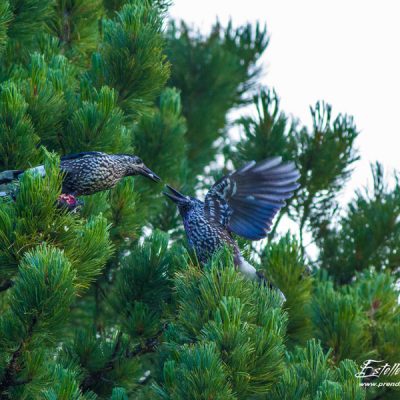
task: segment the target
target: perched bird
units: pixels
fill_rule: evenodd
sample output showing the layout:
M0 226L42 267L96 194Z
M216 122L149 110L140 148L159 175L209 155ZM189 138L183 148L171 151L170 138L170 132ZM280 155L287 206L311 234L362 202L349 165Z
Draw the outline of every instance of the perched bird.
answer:
M110 154L94 152L84 152L61 157L60 169L63 173L62 194L59 200L68 205L74 204L75 196L89 195L112 188L124 177L136 175L142 175L151 179L156 182L160 181L159 177L145 165L139 157L127 154ZM16 179L26 171L21 170L0 172L0 185L9 183ZM44 165L28 169L44 176L45 172Z
M296 182L300 175L293 162L283 163L281 157L274 157L258 163L252 161L240 169L222 178L214 184L207 194L204 202L192 197L184 195L167 185L170 192L163 193L176 203L182 218L189 244L195 251L200 263L206 263L213 254L226 243L233 248L235 266L244 274L253 279L265 279L253 266L248 263L241 254L238 246L232 235L234 233L247 239L258 240L265 238L271 228L274 216L285 204L285 200L293 196L293 192L300 186Z

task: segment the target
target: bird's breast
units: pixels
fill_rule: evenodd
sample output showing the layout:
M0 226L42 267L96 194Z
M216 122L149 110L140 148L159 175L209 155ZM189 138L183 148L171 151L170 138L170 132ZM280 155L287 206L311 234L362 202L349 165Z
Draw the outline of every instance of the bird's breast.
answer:
M184 224L190 246L194 248L199 259L203 263L207 262L210 256L211 256L217 251L226 243L231 243L233 242L227 231L222 227L211 222L205 217L201 215L195 215L190 218L187 218Z

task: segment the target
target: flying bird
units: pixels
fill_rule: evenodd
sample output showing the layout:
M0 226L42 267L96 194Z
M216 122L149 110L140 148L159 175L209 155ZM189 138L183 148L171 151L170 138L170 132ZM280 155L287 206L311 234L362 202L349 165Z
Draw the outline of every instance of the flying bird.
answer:
M63 174L62 193L59 200L68 205L75 204L76 200L74 196L89 195L112 188L124 177L136 175L142 175L156 182L161 180L157 175L146 166L140 158L134 155L124 154L110 154L92 151L68 155L61 157L60 165L60 169ZM22 170L13 170L0 173L0 185L9 183L19 178L26 171ZM27 170L45 175L45 167L41 165Z
M262 274L257 272L256 268L246 261L242 255L232 233L251 240L259 240L266 237L271 228L274 217L299 186L297 182L300 175L293 162L283 163L281 157L274 157L258 163L254 161L250 162L240 169L223 177L214 184L208 192L204 202L196 198L184 195L168 185L169 192L163 192L166 196L176 203L183 221L189 244L194 250L199 260L202 264L206 263L214 253L224 245L227 244L233 248L235 267L249 278L262 280L266 279Z

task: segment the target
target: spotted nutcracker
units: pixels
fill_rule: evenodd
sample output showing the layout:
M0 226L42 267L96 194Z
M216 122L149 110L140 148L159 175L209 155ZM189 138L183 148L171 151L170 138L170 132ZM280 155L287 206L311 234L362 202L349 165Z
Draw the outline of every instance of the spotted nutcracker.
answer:
M240 169L222 178L214 184L207 194L204 202L196 198L184 195L167 185L170 191L163 193L176 203L182 218L189 244L195 251L200 263L206 263L215 252L225 244L229 245L233 248L235 265L242 273L251 278L265 280L264 276L245 260L241 254L238 246L232 235L234 233L247 239L258 240L265 238L270 230L275 215L285 204L285 200L290 198L299 186L296 182L300 175L293 162L283 163L281 157L274 157L258 163L252 161Z
M61 157L60 168L63 174L62 192L59 201L69 206L76 203L75 196L89 195L112 188L124 177L136 175L142 175L157 182L161 179L144 164L140 158L134 155L124 154L110 154L94 152L84 152ZM16 170L0 172L0 184L6 184L15 180L26 171ZM44 176L45 172L44 165L28 169Z

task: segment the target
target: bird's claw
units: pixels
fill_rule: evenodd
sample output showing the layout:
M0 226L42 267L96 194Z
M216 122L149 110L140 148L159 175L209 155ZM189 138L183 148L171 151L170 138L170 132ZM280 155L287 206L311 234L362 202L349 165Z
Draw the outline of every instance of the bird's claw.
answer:
M82 201L77 199L74 195L70 194L62 194L58 197L57 202L57 207L66 209L71 212L78 212L81 207L84 203Z

